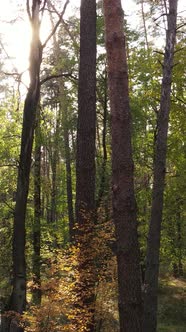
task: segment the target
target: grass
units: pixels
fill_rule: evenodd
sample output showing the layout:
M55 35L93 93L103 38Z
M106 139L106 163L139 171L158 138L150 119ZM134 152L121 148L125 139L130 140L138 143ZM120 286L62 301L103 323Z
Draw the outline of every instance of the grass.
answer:
M158 321L158 332L186 332L186 280L176 279L165 279L161 280L159 290L159 300Z

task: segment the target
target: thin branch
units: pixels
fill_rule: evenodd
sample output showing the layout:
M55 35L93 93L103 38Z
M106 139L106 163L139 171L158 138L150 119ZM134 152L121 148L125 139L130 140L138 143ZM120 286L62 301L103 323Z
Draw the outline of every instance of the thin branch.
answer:
M184 23L180 25L175 29L178 30L182 28L182 27L186 26L186 23Z
M158 59L158 61L162 67L163 68L164 68L164 64Z
M68 4L69 4L70 0L66 0L63 10L58 21L53 29L43 44L42 43L42 48L44 48L47 44L48 42L55 33L58 27L59 26L64 15Z
M185 49L185 47L182 47L174 51L174 55L175 54Z
M164 56L164 52L159 51L155 50L153 52Z
M46 6L47 0L44 0L43 6L40 11L41 11L41 17L43 17L44 11Z
M6 55L8 59L12 59L11 58L5 48L2 42L1 41L0 39L0 45Z
M2 203L6 205L11 211L13 214L14 212L14 208L7 203L7 202L3 200L3 202Z
M66 77L71 78L75 80L79 80L78 79L77 77L72 75L72 73L62 73L62 74L47 76L47 77L40 81L40 85L41 85L50 80L55 78Z
M79 49L78 42L77 44L76 40L70 30L66 21L62 18L59 17L61 17L60 13L56 10L55 6L52 4L50 0L46 1L48 2L48 7L49 5L52 9L51 11L49 7L48 10L50 13L54 13L57 14L59 19L61 19L62 24L63 24L66 31L70 37L74 45L75 50L76 49Z
M154 19L154 23L155 22L160 18L164 16L168 16L166 15L168 14L164 13L162 14L156 18Z
M22 75L28 70L24 70L24 71L20 73L16 72L1 72L5 75L10 76L14 77L14 78L16 82L21 83L26 87L27 90L28 88L28 87L22 80Z
M22 78L21 77L23 73L13 72L3 72L5 71L1 72L5 75L9 76L13 76L18 78Z
M5 135L1 138L6 139L14 139L16 136L16 138L20 138L21 136L16 134L12 135L14 134L10 135Z
M0 164L0 168L7 167L11 167L15 168L19 167L15 164L2 164L1 166Z
M161 26L161 25L156 22L155 23L155 24L157 27L166 31L166 28Z
M182 99L174 95L172 96L178 101L184 104L185 105L186 105L186 101L185 101Z

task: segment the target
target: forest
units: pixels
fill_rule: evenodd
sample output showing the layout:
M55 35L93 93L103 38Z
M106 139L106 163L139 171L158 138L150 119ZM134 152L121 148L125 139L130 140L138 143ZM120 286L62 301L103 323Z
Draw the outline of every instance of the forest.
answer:
M7 19L0 14L0 92L0 332L184 332L186 328L186 72L186 4L184 0L60 0L17 0L9 3L15 10L12 16ZM17 23L25 21L29 34L23 28L15 41L15 51L22 62L27 39L29 43L28 67L21 71L9 53L8 29L16 30Z

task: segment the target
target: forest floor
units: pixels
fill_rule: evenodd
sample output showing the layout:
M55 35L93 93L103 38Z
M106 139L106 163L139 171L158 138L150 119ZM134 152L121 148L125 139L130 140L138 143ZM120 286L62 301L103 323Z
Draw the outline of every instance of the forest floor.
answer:
M158 332L186 332L186 279L166 279L161 279L159 290L159 297Z

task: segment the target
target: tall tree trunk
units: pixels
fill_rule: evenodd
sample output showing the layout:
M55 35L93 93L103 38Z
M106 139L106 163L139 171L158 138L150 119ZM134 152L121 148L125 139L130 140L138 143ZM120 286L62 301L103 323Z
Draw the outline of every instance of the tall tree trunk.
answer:
M32 37L30 53L30 66L29 70L30 76L30 84L24 105L23 116L23 123L21 141L21 151L18 171L17 188L16 200L14 216L13 241L13 288L11 296L9 309L20 314L25 310L26 304L26 275L25 252L25 220L27 200L29 185L29 180L31 161L31 156L33 141L35 123L36 111L38 105L40 94L40 82L39 80L40 68L42 57L42 48L39 37L39 32L40 24L39 20L40 0L32 0L32 10L30 14L30 19L32 30ZM23 331L17 325L16 320L12 320L10 327L11 332Z
M52 178L51 201L51 214L50 216L51 220L50 220L52 224L56 223L57 219L57 188L57 168L59 157L59 135L60 115L61 111L56 108L56 126L54 134L54 141L52 145L51 143L51 166L52 174Z
M37 112L37 122L35 132L35 154L34 177L34 215L33 238L33 247L34 251L33 256L33 278L35 286L33 290L32 299L34 304L36 305L41 303L41 290L40 269L40 265L41 261L40 256L41 229L40 223L41 215L41 139L40 116L40 107L38 107Z
M103 119L102 128L103 126L102 133L102 147L103 153L100 178L100 183L97 200L96 205L96 207L97 213L102 203L103 197L105 192L106 178L107 155L106 137L107 135L107 125L108 119L107 121L108 113L108 94L107 89L108 91L107 72L105 67L104 87L104 97L100 96L100 101L102 105L103 109ZM98 130L99 132L99 127Z
M110 98L111 114L112 150L112 189L113 219L115 224L116 240L116 250L118 269L118 297L120 328L121 332L138 332L142 331L141 321L142 309L140 273L140 259L137 234L136 207L134 192L133 166L131 140L131 117L129 103L128 80L128 71L126 58L125 41L125 37L123 31L123 13L120 0L104 0L104 9L106 40L106 44L108 67L108 77Z
M84 320L84 325L82 331L94 331L94 306L95 302L94 289L95 285L94 280L94 259L92 254L94 250L92 246L94 222L95 198L95 149L96 95L96 0L81 0L80 17L80 62L79 75L78 98L78 114L77 137L76 181L76 220L79 225L80 230L78 234L79 236L80 249L79 266L80 280L78 291L80 295L78 306L80 310L85 313L86 319L89 315L89 320Z
M66 174L66 178L67 198L68 208L69 228L69 236L70 242L72 242L74 238L74 215L73 202L72 185L72 181L71 162L71 158L69 142L69 135L67 114L66 105L64 105L64 112L63 110L65 121L63 122L64 124L64 134L65 154Z
M173 63L174 49L176 38L177 5L177 0L169 0L169 12L167 18L168 26L166 34L166 42L163 69L163 77L161 91L160 109L157 122L157 134L155 143L154 166L154 173L152 197L152 203L150 224L147 247L147 263L145 277L144 309L144 317L143 332L155 332L157 327L157 298L158 286L159 264L159 255L163 204L163 199L166 164L167 138L170 107L171 97L170 99L171 91L171 84Z

